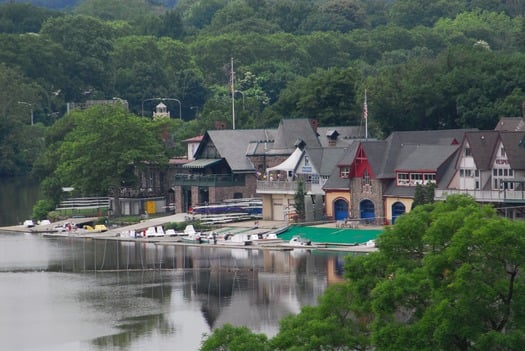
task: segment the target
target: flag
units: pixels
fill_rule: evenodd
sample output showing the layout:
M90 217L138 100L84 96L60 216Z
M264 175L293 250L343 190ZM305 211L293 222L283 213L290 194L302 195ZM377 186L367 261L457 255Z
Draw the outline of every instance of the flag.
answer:
M363 117L366 121L368 115L367 98L366 93L366 89L365 92L365 96L363 108Z

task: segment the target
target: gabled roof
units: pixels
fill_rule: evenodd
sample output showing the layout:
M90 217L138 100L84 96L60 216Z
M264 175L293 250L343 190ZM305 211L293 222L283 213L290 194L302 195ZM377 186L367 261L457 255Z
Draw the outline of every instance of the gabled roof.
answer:
M525 169L525 131L521 132L500 132L500 137L502 142L505 149L505 152L510 163L511 168L517 170L521 170Z
M525 122L522 117L502 117L498 123L495 128L496 131L525 131Z
M211 130L206 132L205 136L196 153L196 159L205 146L206 141L211 141L217 150L220 156L225 159L232 171L233 172L243 172L254 171L254 168L250 161L246 156L247 152L247 145L249 145L251 140L264 139L265 135L265 129L245 130L233 130L226 129L222 130Z
M339 126L335 127L318 127L317 132L320 142L323 147L343 147L359 139L364 140L364 128L359 126Z
M355 143L351 143L346 149L346 152L342 155L341 159L337 162L336 166L340 167L351 166L355 159L357 151L361 143L357 142L353 142Z
M470 151L475 163L478 170L487 170L492 168L492 161L495 148L497 143L499 139L499 132L495 131L472 131L466 133L464 143L467 142L470 148Z
M452 130L441 130L415 131L393 132L385 141L388 146L386 149L382 159L383 161L382 172L376 175L380 178L391 178L395 177L395 171L398 167L399 163L403 161L399 156L402 149L401 148L407 145L432 145L436 146L441 145L455 145L457 148L463 139L465 133L469 131L473 131L478 129L456 129Z
M399 161L396 166L396 171L437 171L439 167L457 151L458 147L457 145L417 145L411 144L409 145L403 145L400 150L399 157Z
M311 161L321 176L329 176L332 172L335 167L338 170L337 164L348 151L348 147L331 147L327 148L323 148L307 149L309 156L310 154Z
M273 145L273 151L270 153L277 153L281 150L286 150L291 153L295 149L295 145L298 140L303 140L307 148L313 148L321 146L315 130L310 119L301 118L299 119L282 119L278 127L275 136L275 141Z
M383 178L383 172L384 159L386 156L388 148L388 143L384 141L367 141L362 143L364 152L367 158L369 164L374 175L378 178Z

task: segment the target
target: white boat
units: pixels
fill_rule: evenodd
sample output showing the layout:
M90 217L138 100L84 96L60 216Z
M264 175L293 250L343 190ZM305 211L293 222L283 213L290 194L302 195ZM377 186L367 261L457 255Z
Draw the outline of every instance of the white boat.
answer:
M295 235L290 239L289 244L295 246L311 246L312 244L311 240L309 239L300 237L299 235Z
M204 243L208 242L206 235L201 232L197 232L194 228L193 225L187 225L184 231L184 235L180 238L183 242L194 243Z
M23 225L24 227L29 228L36 226L35 225L33 221L34 220L28 219L30 220L25 220L23 223Z
M162 226L157 226L155 227L148 227L146 230L146 237L163 237L166 235Z

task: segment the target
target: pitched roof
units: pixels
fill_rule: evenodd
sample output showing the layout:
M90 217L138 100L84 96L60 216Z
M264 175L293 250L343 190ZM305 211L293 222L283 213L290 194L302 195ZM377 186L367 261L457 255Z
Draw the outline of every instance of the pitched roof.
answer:
M348 147L330 147L328 148L323 148L307 149L308 154L310 155L311 161L321 176L329 176L332 172L334 168L337 168L337 164L341 159L348 151Z
M251 140L264 139L265 135L265 129L243 130L234 130L224 129L222 130L211 130L206 133L222 158L224 158L233 172L241 172L254 171L254 167L250 161L246 156L247 152L247 145L249 145ZM203 146L202 142L197 151L198 154Z
M525 122L522 117L502 117L498 123L495 128L496 131L525 131Z
M428 171L437 171L439 167L457 151L458 147L457 145L420 145L411 144L407 145L403 145L400 149L398 156L398 162L396 166L396 170L409 171L425 170Z
M477 169L482 170L487 170L492 168L492 161L494 150L499 139L499 133L496 131L473 131L465 133L465 142L468 142L469 148L470 146L470 151L476 165Z
M501 132L500 135L501 140L505 149L505 152L510 163L511 168L517 170L521 170L525 169L525 131L521 132Z
M453 130L439 130L415 131L393 132L385 141L388 146L384 152L383 159L382 173L376 175L377 177L384 178L391 178L395 177L395 171L398 167L399 162L404 161L398 157L400 156L401 148L409 144L418 145L456 145L456 148L463 139L464 135L467 131L473 131L478 129L455 129Z
M299 119L282 119L278 127L275 136L275 141L273 145L273 151L269 151L272 153L278 153L279 151L286 150L290 153L294 151L297 140L303 140L308 148L313 148L321 146L316 132L313 127L310 119L301 118Z
M317 130L318 138L320 142L323 147L343 147L359 139L364 139L364 128L357 126L338 126L336 127L318 127Z

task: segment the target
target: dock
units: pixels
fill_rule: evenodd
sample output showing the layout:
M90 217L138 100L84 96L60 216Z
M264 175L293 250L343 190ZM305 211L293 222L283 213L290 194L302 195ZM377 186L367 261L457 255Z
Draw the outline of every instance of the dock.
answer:
M177 235L173 236L139 237L138 238L122 236L121 233L132 231L140 231L150 227L162 226L169 223L186 221L189 216L185 213L147 219L132 225L120 227L111 227L105 232L93 232L82 230L74 230L57 232L55 228L69 222L77 225L94 224L99 218L73 218L45 225L36 225L29 228L22 225L4 227L0 227L0 233L13 232L38 234L52 238L64 237L75 238L85 238L105 240L114 240L132 242L142 242L160 245L173 245L202 246L224 248L239 248L265 250L292 250L297 248L311 250L348 252L365 253L377 251L376 247L346 243L333 243L327 242L319 243L315 242L310 245L290 245L288 241L279 239L264 240L254 240L249 244L233 243L226 240L219 240L215 243L194 243L182 242L181 237ZM220 224L214 231L220 235L227 233L235 234L242 233L247 235L271 232L281 232L289 225L284 221L278 221L251 220L247 221ZM327 225L336 226L332 223Z

